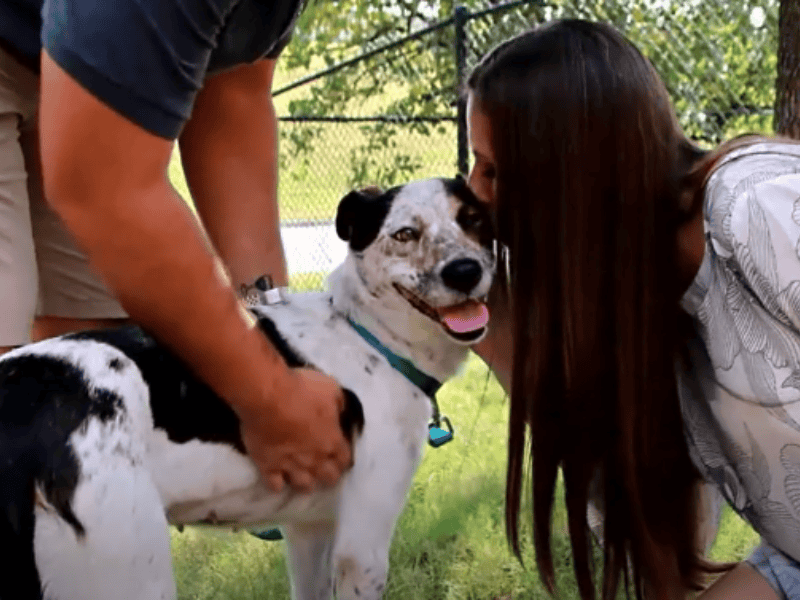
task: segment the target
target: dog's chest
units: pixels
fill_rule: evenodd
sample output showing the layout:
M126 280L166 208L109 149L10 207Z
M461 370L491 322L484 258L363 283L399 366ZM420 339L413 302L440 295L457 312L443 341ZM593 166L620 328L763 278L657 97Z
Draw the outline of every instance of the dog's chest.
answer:
M259 313L272 321L286 346L307 363L333 376L344 387L354 392L362 403L365 421L364 433L355 441L354 452L356 467L344 477L340 487L353 477L356 484L360 477L380 485L380 468L413 472L419 462L432 410L429 398L395 369L352 328L345 319L333 312L326 296L322 294L304 294L294 297L289 304L259 308ZM314 521L333 517L339 487L307 495L288 493L272 494L263 486L252 463L231 448L193 441L178 446L171 444L162 435L163 455L172 457L173 467L163 471L159 478L165 490L169 517L172 522L249 523L298 521ZM186 489L181 489L181 481L187 482ZM203 490L197 489L198 482L202 482Z
M359 335L346 319L332 310L329 295L323 293L294 295L289 304L264 307L260 310L274 322L276 327L287 343L301 358L320 370L331 375L344 387L354 391L361 401L368 429L386 426L403 429L411 426L414 435L420 423L426 424L431 415L430 399L403 375L392 367L380 353Z

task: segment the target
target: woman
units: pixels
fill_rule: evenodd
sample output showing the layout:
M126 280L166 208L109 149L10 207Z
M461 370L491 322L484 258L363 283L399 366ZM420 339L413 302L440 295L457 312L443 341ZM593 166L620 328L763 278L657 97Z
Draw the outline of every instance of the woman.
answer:
M478 350L511 394L506 520L510 543L519 556L518 518L525 447L529 437L532 472L534 540L539 570L547 587L553 589L553 564L549 541L553 495L559 466L563 473L575 569L582 598L593 598L586 516L589 500L605 508L602 598L613 598L630 560L634 591L649 598L684 598L687 589L699 589L705 572L721 571L697 558L697 487L701 478L712 482L763 537L764 543L749 559L720 578L701 598L800 598L800 382L800 191L800 145L754 137L738 139L707 153L688 140L680 130L663 83L645 58L612 27L579 21L562 21L528 32L497 47L476 67L467 84L470 139L475 159L469 184L494 211L499 240L508 250L508 282L493 301L495 332ZM513 358L502 355L513 330Z

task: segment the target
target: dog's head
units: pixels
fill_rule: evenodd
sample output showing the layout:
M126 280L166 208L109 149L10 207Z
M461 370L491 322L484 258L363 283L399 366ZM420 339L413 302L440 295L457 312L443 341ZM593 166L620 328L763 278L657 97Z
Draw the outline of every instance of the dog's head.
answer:
M370 295L392 305L404 303L442 327L455 341L474 344L486 331L488 312L483 301L490 287L495 267L491 221L486 209L462 179L428 179L403 185L384 192L376 188L351 192L340 201L336 222L337 235L347 242L356 263L359 276Z

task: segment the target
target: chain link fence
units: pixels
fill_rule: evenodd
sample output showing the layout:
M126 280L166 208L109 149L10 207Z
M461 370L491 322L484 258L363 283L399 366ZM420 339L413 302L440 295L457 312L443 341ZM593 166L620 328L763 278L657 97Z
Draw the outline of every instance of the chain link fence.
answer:
M778 0L564 0L557 2L530 0L498 4L489 2L484 9L455 7L452 16L403 36L391 31L378 31L354 57L274 90L281 125L281 211L285 243L294 287L320 289L329 270L343 258L344 248L331 227L339 199L352 188L367 185L387 187L412 179L466 172L468 165L463 105L459 100L459 84L483 54L499 42L538 23L557 18L581 18L612 23L634 42L654 64L671 94L678 118L689 136L708 146L745 131L771 132L775 91Z

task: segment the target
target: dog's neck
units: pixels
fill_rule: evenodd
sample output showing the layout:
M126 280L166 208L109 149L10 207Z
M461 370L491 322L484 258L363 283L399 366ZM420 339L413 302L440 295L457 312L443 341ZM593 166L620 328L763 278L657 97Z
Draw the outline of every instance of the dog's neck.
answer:
M442 382L455 375L459 367L467 357L468 348L456 342L445 333L441 326L423 315L394 292L388 292L386 298L377 298L371 294L359 276L354 256L348 255L344 263L331 274L328 281L332 295L334 309L365 328L393 353L412 362L419 370Z

